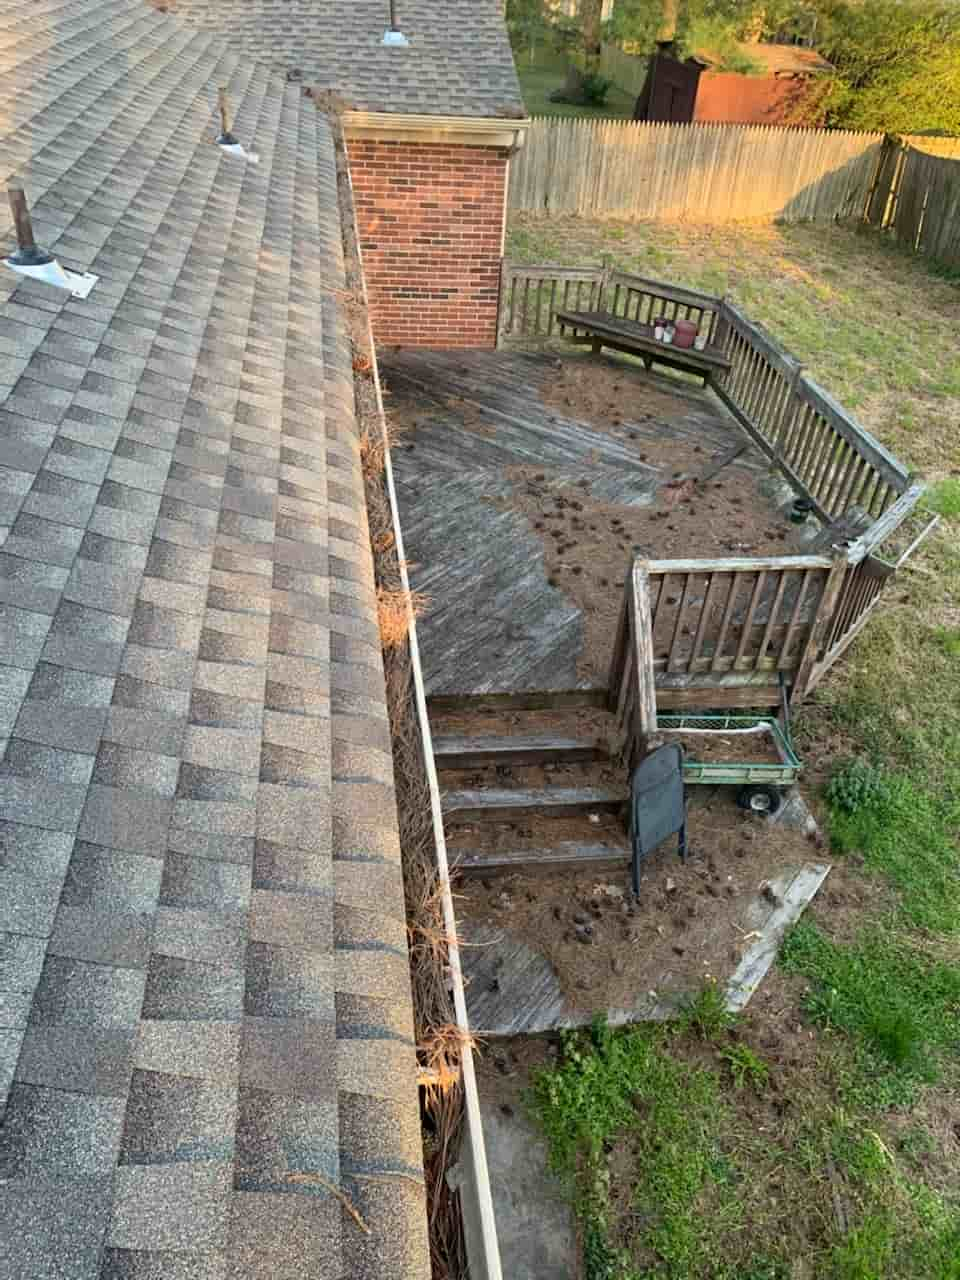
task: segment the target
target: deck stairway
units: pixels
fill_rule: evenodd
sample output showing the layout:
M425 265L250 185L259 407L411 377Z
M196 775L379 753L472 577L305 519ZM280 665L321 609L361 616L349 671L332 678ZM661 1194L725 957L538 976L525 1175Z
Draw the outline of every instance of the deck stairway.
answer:
M448 717L432 717L434 756L440 779L445 824L451 844L450 857L466 875L539 870L549 873L565 869L608 869L626 864L630 851L622 819L627 804L626 776L610 755L607 741L613 720L603 711L510 712L492 716L478 699L475 709L459 712L453 729L443 722Z

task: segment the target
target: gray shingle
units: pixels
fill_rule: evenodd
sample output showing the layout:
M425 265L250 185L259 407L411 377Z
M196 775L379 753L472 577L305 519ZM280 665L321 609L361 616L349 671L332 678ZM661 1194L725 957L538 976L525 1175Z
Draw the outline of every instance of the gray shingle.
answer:
M29 1277L33 1280L85 1280L96 1275L103 1238L109 1220L112 1202L112 1178L109 1173L100 1177L52 1182L12 1183L0 1189L0 1273L4 1278Z
M198 1253L225 1248L227 1244L233 1161L209 1160L155 1165L122 1165L116 1170L113 1214L107 1241L111 1248Z
M17 1080L27 1084L126 1100L132 1066L132 1053L135 1033L131 1030L62 1026L33 1026L26 1029L16 1073Z
M0 1154L0 1275L55 1280L228 1280L228 1276L339 1280L377 1252L357 1253L339 1200L322 1185L379 1169L419 1180L411 1014L383 686L356 439L346 318L328 288L344 285L331 132L313 104L231 41L237 33L232 3L210 12L224 28L204 33L137 0L35 0L28 25L13 0L0 0L0 68L18 120L16 139L0 126L0 168L13 154L27 180L38 233L68 261L102 276L86 301L6 276L0 320L0 525L9 530L0 563L0 931L0 984L0 1109L10 1090ZM412 46L425 74L393 99L429 92L457 100L456 110L497 114L490 96L509 67L501 22L472 12L478 34L467 81L439 23ZM227 83L238 130L260 150L259 167L236 166L209 146L216 84ZM417 1194L395 1204L399 1248L377 1235L382 1257L407 1269L426 1236ZM343 7L353 62L385 93L389 53L367 50L358 6ZM290 14L257 0L243 39L264 25L287 41ZM305 56L320 27L314 6L297 35ZM324 46L321 62L350 79Z
M304 1275L322 1275L331 1257L340 1257L341 1213L340 1203L321 1188L313 1189L301 1183L296 1194L238 1191L233 1195L230 1240L230 1264L234 1274L241 1274L249 1280L301 1280ZM353 1276L351 1271L341 1273ZM394 1275L388 1271L382 1275Z

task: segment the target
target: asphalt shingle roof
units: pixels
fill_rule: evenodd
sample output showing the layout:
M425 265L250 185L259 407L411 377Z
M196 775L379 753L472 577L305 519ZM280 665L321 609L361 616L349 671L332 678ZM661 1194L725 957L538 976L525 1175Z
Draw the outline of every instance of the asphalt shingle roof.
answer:
M86 302L0 269L0 1252L0 1280L334 1280L428 1276L413 1036L391 756L354 408L351 351L338 292L345 280L329 126L296 85L138 0L0 0L0 176L23 179L39 239L69 268L95 271L102 279ZM239 138L260 152L259 166L239 164L214 147L216 87L227 84Z
M409 48L383 47L382 39L389 22L389 0L158 0L169 5L183 21L201 29L218 30L229 46L285 72L300 72L308 84L337 91L352 108L366 111L450 116L523 118L526 114L499 0L397 0L397 23L409 42Z

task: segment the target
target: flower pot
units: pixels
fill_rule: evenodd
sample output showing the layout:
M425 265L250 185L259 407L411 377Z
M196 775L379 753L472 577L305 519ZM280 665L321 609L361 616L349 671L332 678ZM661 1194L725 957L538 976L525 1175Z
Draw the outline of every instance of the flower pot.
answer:
M697 325L690 321L682 319L675 321L675 328L674 345L683 348L689 348L693 346L695 338L697 334Z

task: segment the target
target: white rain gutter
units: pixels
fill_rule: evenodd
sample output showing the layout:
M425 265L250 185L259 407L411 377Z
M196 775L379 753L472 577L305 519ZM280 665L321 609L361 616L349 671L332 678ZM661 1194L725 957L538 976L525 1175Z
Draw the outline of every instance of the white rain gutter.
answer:
M366 281L361 262L360 286L366 311L366 319L377 408L385 445L385 476L402 584L407 596L410 659L412 666L416 709L430 794L439 884L448 949L450 981L458 1027L466 1036L470 1034L446 847L439 785L435 766L415 616L412 601L390 451L386 430L384 403L371 321ZM472 1051L468 1050L462 1056L464 1107L464 1133L459 1163L461 1174L459 1189L471 1280L503 1280ZM351 209L358 252L360 242L354 202L351 197ZM347 165L347 175L353 197L353 183Z

